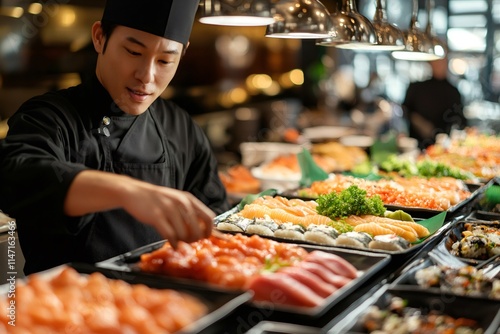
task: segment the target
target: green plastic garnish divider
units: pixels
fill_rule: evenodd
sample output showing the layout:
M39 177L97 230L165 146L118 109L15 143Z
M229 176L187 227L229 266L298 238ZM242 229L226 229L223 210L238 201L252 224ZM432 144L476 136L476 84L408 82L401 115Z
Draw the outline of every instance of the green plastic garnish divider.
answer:
M417 223L425 227L429 230L429 236L430 236L440 229L443 225L445 221L447 213L448 212L444 211L432 217L422 221L420 221ZM426 238L422 238L412 243L414 244L418 244L424 241L427 237Z
M310 153L307 149L303 148L301 152L297 154L298 161L301 169L301 178L299 182L300 187L308 187L315 181L320 181L324 180L328 178L328 173L327 173L315 163Z
M376 165L380 165L384 161L390 156L399 153L399 152L396 134L390 133L385 140L379 139L375 140L375 141L370 148L370 155L372 163Z
M356 177L354 178L359 178L364 179L370 181L375 181L385 178L380 175L375 173L368 173L366 174L362 173L346 172L342 172L342 175Z

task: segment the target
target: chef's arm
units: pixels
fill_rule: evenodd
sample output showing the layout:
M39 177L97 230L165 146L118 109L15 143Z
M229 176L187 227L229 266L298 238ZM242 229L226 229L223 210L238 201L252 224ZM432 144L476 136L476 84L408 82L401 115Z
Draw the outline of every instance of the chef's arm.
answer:
M191 193L152 184L132 178L128 176L93 170L84 170L77 174L70 186L65 199L64 208L65 214L69 216L80 216L91 213L121 208L126 211L140 222L154 226L160 234L175 246L178 240L190 242L210 235L215 214Z

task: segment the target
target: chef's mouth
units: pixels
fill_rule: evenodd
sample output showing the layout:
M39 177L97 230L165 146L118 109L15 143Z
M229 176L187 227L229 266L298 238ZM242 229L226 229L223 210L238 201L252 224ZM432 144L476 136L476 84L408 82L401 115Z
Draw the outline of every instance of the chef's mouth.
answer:
M127 88L128 91L136 95L143 96L151 95L148 93L137 90L134 90L129 88Z

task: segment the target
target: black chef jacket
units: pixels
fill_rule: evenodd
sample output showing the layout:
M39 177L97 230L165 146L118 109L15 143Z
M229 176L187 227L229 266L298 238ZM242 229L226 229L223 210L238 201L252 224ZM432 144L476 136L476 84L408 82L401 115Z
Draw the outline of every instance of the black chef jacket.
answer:
M63 205L66 194L73 179L81 170L92 169L124 174L156 184L189 191L216 212L220 213L229 209L224 188L217 174L217 163L212 153L209 142L201 129L193 122L188 114L173 103L158 98L146 112L138 116L127 115L118 108L95 76L83 84L56 92L52 92L30 99L10 118L8 135L0 145L0 209L16 219L20 244L26 261L24 270L27 274L72 261L92 263L106 259L162 239L153 227L138 222L124 210L119 209L77 217L64 216Z

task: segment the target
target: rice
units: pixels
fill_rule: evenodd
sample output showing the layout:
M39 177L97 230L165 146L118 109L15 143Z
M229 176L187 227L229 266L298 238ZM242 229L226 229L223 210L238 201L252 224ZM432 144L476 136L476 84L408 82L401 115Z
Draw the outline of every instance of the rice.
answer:
M345 246L359 248L368 248L369 243L373 240L369 234L362 232L347 232L338 236L336 240L336 246Z
M279 225L278 229L274 232L274 236L278 238L288 239L293 240L304 240L304 234L305 230L302 226L291 223L284 223L280 225Z
M310 242L317 244L325 245L329 245L336 246L336 239L339 235L338 231L334 228L330 226L322 225L311 224L308 228L304 235L304 239Z
M489 240L483 235L469 235L461 240L454 243L451 248L450 253L456 256L461 257L475 259L486 259L489 257L488 252L488 248Z
M255 234L263 236L274 236L275 231L279 228L278 224L273 221L259 218L255 218L247 227L245 231L246 233L251 234Z
M402 251L409 248L410 244L405 239L393 234L388 235L379 235L375 236L368 246L371 249L378 249L392 251Z
M249 224L252 223L252 220L233 214L223 221L219 222L216 226L218 230L236 232L245 232L246 229Z

